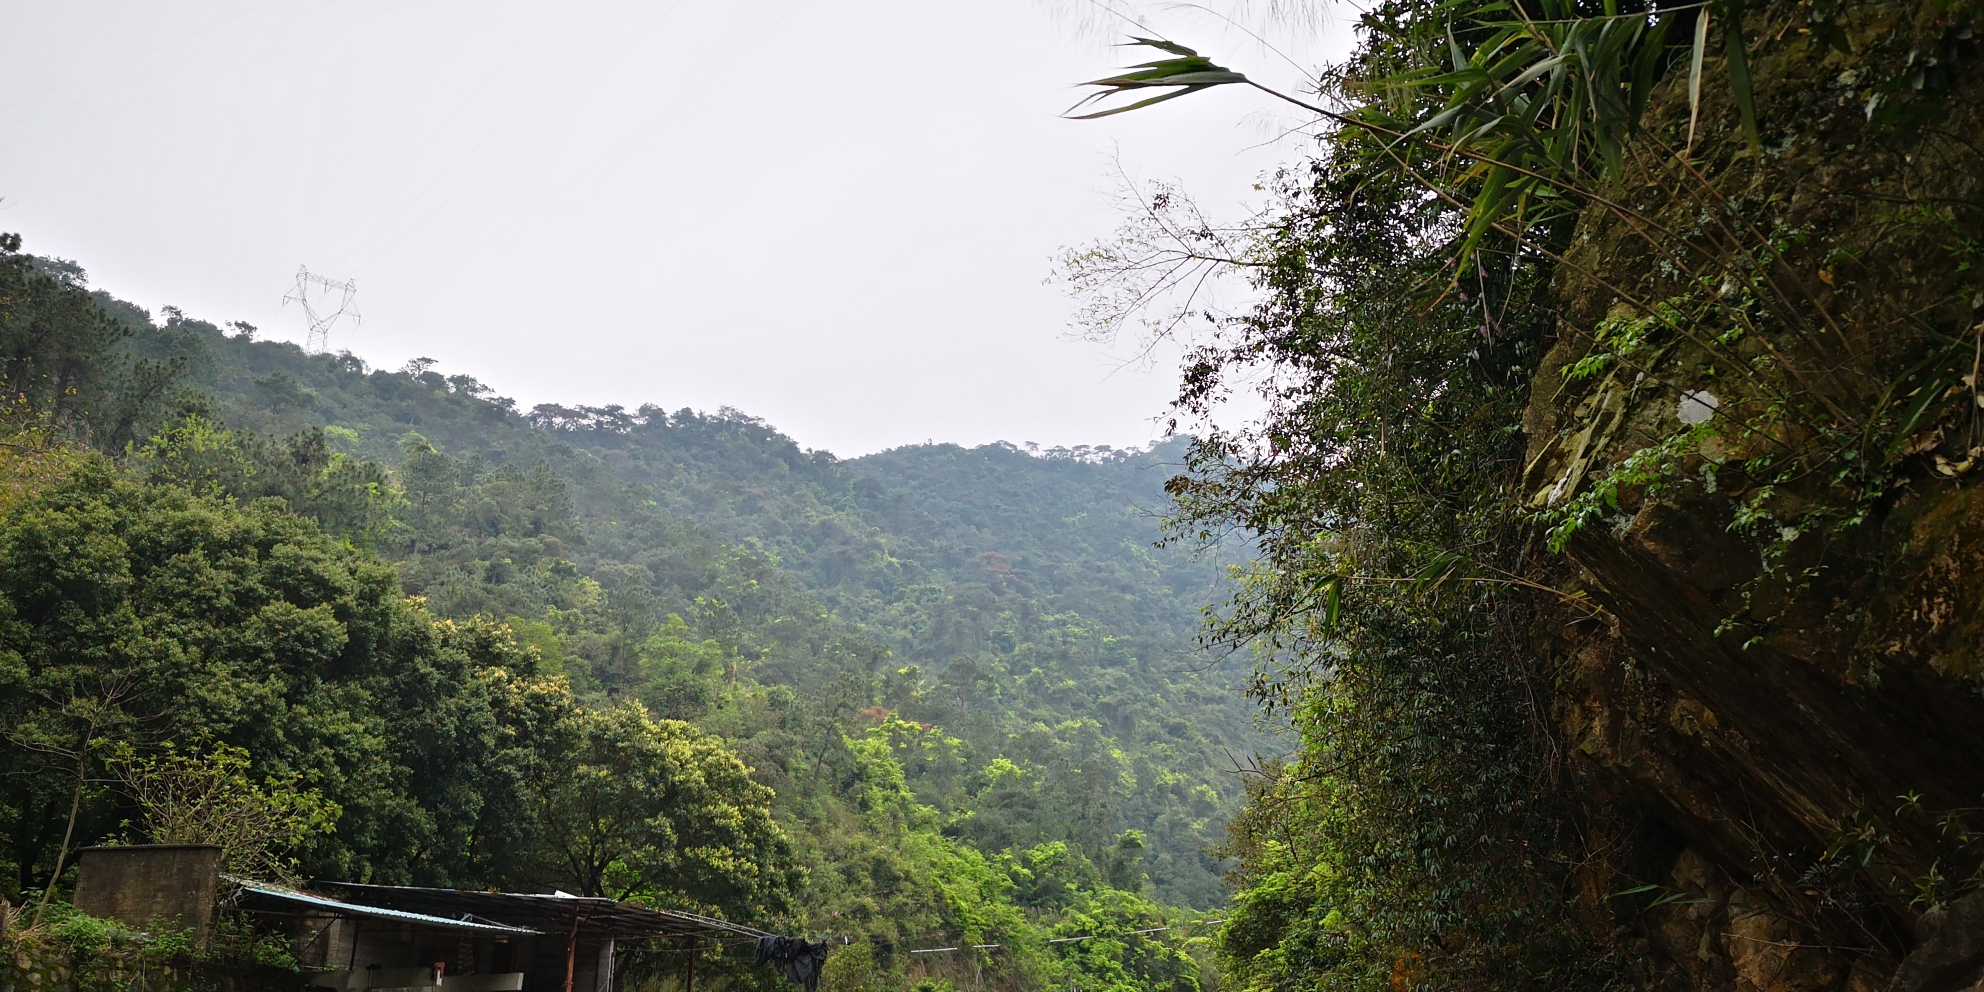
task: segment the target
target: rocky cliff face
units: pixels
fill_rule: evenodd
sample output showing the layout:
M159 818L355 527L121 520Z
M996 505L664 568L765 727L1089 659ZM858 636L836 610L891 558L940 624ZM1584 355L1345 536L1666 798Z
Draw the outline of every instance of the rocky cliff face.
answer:
M1556 713L1593 801L1589 909L1617 931L1649 986L1683 989L1823 990L1972 988L1984 963L1984 906L1965 901L1984 858L1984 714L1984 356L1984 69L1978 57L1979 8L1959 3L1776 3L1746 18L1762 143L1754 148L1707 85L1691 150L1684 70L1656 109L1632 179L1584 216L1557 286L1564 327L1533 388L1525 485L1532 507L1563 516L1570 584L1598 608L1572 611L1557 649L1571 662ZM1659 887L1621 898L1604 890L1618 877L1657 878Z

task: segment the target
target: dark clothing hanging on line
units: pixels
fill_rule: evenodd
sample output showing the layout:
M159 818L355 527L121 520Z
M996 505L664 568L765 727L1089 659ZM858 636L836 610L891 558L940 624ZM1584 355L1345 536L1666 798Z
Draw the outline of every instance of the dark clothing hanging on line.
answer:
M828 952L828 941L810 942L802 938L775 936L766 936L758 939L754 963L759 966L769 965L782 968L789 979L809 992L815 992Z

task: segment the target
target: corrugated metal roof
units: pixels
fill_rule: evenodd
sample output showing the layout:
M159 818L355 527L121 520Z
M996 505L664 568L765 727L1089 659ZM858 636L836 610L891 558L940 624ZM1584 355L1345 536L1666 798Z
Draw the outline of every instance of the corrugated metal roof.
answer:
M240 882L240 891L254 899L263 899L321 909L334 914L392 920L443 929L510 935L539 935L541 931L520 927L437 916L380 907L343 902L303 892L260 884Z
M335 888L347 897L378 905L391 905L437 913L464 914L486 919L502 919L533 926L545 933L565 934L576 922L583 937L631 939L647 937L759 937L771 935L763 930L682 911L658 910L607 898L575 896L568 894L507 893L439 888L371 885L341 882L317 882Z

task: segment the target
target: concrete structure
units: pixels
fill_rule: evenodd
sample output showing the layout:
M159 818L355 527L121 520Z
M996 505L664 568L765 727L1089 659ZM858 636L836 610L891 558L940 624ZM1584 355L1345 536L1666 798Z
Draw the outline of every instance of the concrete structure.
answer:
M117 920L139 930L163 927L192 930L196 944L204 942L213 919L220 878L221 847L209 845L132 845L128 846L86 848L80 852L80 876L73 899L75 907L93 916Z

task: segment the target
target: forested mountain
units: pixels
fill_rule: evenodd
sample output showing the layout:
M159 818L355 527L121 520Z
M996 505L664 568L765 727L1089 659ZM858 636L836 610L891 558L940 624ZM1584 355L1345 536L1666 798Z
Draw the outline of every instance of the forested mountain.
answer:
M316 355L164 309L159 318L87 286L74 264L14 255L10 382L39 382L53 364L44 331L59 301L100 344L85 360L102 384L90 407L62 408L63 386L21 409L36 453L14 464L23 491L14 513L98 522L126 535L197 517L216 533L151 564L134 558L103 566L125 576L225 554L211 540L296 516L324 537L266 538L267 549L322 543L325 560L365 576L366 602L323 601L326 665L251 733L238 707L171 732L130 730L123 747L199 738L245 749L259 776L315 788L344 811L328 832L299 839L300 870L335 877L458 885L556 885L673 901L817 932L864 936L876 982L904 974L901 950L965 931L1033 951L1003 965L1016 980L1048 966L1144 988L1211 980L1180 942L1150 935L1038 957L1044 933L1142 930L1224 902L1213 846L1239 797L1233 769L1264 743L1236 669L1211 664L1193 649L1201 604L1217 596L1225 565L1157 542L1163 486L1182 449L1025 452L1012 446L913 445L852 461L805 449L743 413L542 406L523 413L466 375L445 376L424 360L381 371L348 354ZM762 790L778 837L736 837L770 873L725 880L714 867L644 874L640 844L587 868L557 851L606 828L557 813L556 764L623 770L678 732L719 744ZM66 831L60 768L90 765L62 685L27 691L21 718L42 721L49 742L14 759L24 773L7 803L15 893L42 885ZM239 654L225 679L135 665L172 697L236 696L267 673ZM140 626L228 639L228 612L182 614L141 580ZM354 692L375 701L345 744L279 714L334 710ZM400 661L350 661L353 646L414 636L355 625L383 610L423 633ZM412 670L481 687L464 702L436 683L411 713L386 705ZM101 788L84 807L84 842L112 833L128 810ZM28 651L24 687L69 664ZM37 550L19 574L40 575L57 564ZM455 715L404 741L436 706ZM382 581L413 597L397 607ZM733 788L718 804L751 804Z
M808 451L741 413L516 406L423 360L391 372L87 292L75 267L0 247L0 357L13 399L0 464L0 787L11 900L60 881L71 842L162 836L131 784L199 772L279 816L296 869L349 877L602 891L850 938L829 962L828 989L1203 991L1953 992L1984 987L1984 624L1984 202L1984 7L1974 0L1384 1L1363 8L1354 53L1287 94L1171 40L1136 38L1153 60L1097 82L1100 117L1227 85L1314 115L1305 157L1263 184L1270 204L1230 227L1159 187L1118 236L1065 257L1091 332L1184 327L1143 310L1227 272L1257 292L1200 326L1172 410L1198 434L1150 452L915 446L853 460ZM1266 743L1242 694L1288 729L1291 747L1228 779L1222 768ZM1187 650L1205 601L1204 641L1253 665L1246 678ZM1155 507L1208 558L1153 545ZM1247 391L1262 402L1251 422L1214 417ZM1304 4L1273 4L1268 16L1302 24ZM1230 865L1224 906L1208 846Z
M1146 868L1158 893L1175 902L1210 907L1223 898L1205 848L1220 837L1218 810L1235 792L1227 770L1260 742L1235 669L1211 672L1193 649L1201 605L1215 599L1222 566L1175 548L1157 548L1163 483L1183 446L1143 453L1081 450L1033 455L1008 445L907 447L851 461L803 449L768 425L738 413L542 406L521 415L468 376L445 376L423 361L397 371L370 370L352 355L307 355L286 343L258 342L170 312L161 326L107 295L101 301L135 328L134 353L185 366L187 384L214 397L213 421L275 439L323 426L329 447L400 468L410 506L401 531L378 545L440 616L495 615L537 632L579 686L614 694L641 691L637 645L678 615L696 636L729 635L752 680L812 694L850 676L868 681L861 702L942 727L970 743L963 774L943 785L910 779L925 799L960 817L956 831L997 831L997 849L1052 838L1102 845L1127 828L1146 833ZM1027 766L1039 792L984 808L963 791L1001 755ZM469 525L492 492L521 486L524 502L555 500L550 519ZM599 586L612 617L580 621L588 582ZM1040 802L1082 818L1038 822Z

